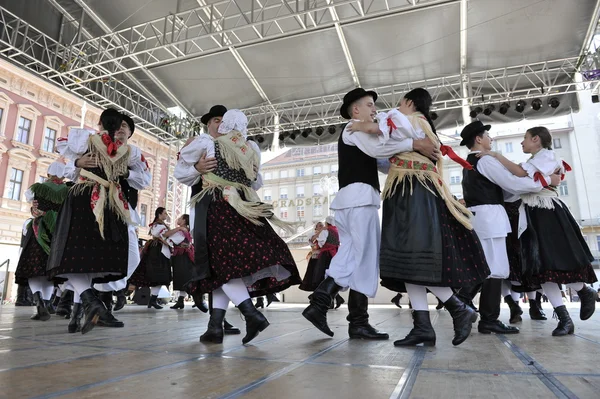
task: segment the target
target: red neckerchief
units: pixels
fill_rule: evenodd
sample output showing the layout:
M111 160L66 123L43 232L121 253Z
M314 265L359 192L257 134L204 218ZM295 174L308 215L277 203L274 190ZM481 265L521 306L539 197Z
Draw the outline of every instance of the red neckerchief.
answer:
M102 142L106 145L107 149L107 152L110 157L114 157L116 154L118 150L123 144L120 140L113 141L108 133L103 133L101 136Z

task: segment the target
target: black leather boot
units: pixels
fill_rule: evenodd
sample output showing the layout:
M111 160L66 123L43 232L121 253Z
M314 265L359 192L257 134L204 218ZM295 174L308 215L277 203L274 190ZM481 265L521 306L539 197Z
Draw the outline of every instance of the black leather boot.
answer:
M451 343L456 346L464 342L469 336L472 329L472 325L476 320L478 316L474 310L461 301L454 295L444 303L445 306L453 318L454 332L454 337Z
M121 290L115 291L115 295L117 299L113 309L113 311L118 311L120 310L126 305L127 301L126 291L127 290L123 289Z
M257 309L266 307L264 305L264 299L261 295L261 297L256 298L256 302L255 307Z
M70 319L71 314L72 310L73 300L73 291L69 290L65 290L60 298L59 302L56 308L56 315L64 317L66 319Z
M338 294L337 293L335 300L335 309L337 309L341 307L341 305L345 303L345 299Z
M332 338L334 335L327 323L327 312L333 299L338 293L340 291L341 287L336 284L333 278L328 277L321 282L310 298L310 305L303 311L302 315L318 329Z
M414 324L413 328L404 339L395 341L393 345L399 347L410 346L414 346L422 344L425 346L435 346L436 340L436 334L431 324L429 311L412 311L413 324Z
M229 323L226 319L223 320L224 330L224 334L227 335L237 335L241 334L241 333L240 329L235 327Z
M226 310L222 309L212 309L206 332L200 336L200 342L211 343L216 343L221 344L223 341L223 337L224 333L223 324L226 312Z
M587 320L594 314L595 310L596 303L598 296L597 292L592 288L584 284L584 288L577 292L580 299L581 306L580 307L580 320Z
M391 303L392 303L397 307L401 309L403 307L400 305L400 301L402 297L402 294L399 293L391 299Z
M147 308L151 308L152 307L155 309L162 309L163 307L158 304L157 299L158 301L157 295L151 295L150 299L148 303Z
M45 300L46 307L49 313L52 315L56 313L54 303L56 299L56 292L53 292L51 297L50 300Z
M194 301L194 306L204 313L206 313L209 311L210 303L209 305L204 301L203 296L203 295L197 292L196 293L191 295ZM209 303L210 301L211 296L209 294Z
M170 307L172 309L184 309L184 298L183 296L179 296L177 301L175 305Z
M15 306L31 306L31 304L28 300L27 297L27 286L19 284L18 286L16 299Z
M103 303L105 305L106 311L99 319L97 325L101 327L118 328L124 327L124 323L115 318L112 312L113 305L112 291L108 292L97 292L97 296Z
M246 344L256 337L259 333L267 328L270 324L266 318L263 314L259 312L253 304L251 299L249 298L238 305L238 308L245 318L246 324L246 336L242 340L243 344Z
M101 317L106 315L106 310L105 306L101 300L97 297L92 288L90 288L81 293L80 295L85 315L85 319L84 323L81 328L82 334L85 334L92 330L96 325Z
M268 294L266 295L267 301L267 305L265 306L269 307L272 302L280 302L280 301L275 294Z
M564 336L574 334L575 329L574 324L571 319L567 309L565 305L561 305L563 306L556 307L554 311L559 321L557 328L552 332L552 336Z
M68 332L71 333L81 332L81 319L83 315L83 307L81 303L74 303L73 308L71 313L71 317L70 321L68 325Z
M522 317L520 316L524 313L523 312L520 306L517 302L515 302L511 295L508 295L504 297L505 304L506 303L507 304L510 310L510 317L509 322L512 324L522 322Z
M51 304L55 311L58 306L62 297L63 296L59 297L54 294L53 295L51 299Z
M346 317L349 322L348 334L351 339L387 340L390 336L388 334L377 330L368 323L369 316L368 313L368 300L367 296L354 290L350 290L348 303L349 315Z
M436 310L440 310L444 308L444 305L442 301L438 299L438 303L436 307Z
M541 305L543 300L543 296L541 292L536 291L536 297L535 299L538 305L538 307L542 312L543 313L542 305Z
M547 320L547 318L540 306L540 301L539 303L537 299L529 299L529 314L531 319L534 320Z
M36 304L36 314L31 317L31 320L46 321L50 319L51 315L48 308L50 302L42 299L40 291L34 293L33 297Z

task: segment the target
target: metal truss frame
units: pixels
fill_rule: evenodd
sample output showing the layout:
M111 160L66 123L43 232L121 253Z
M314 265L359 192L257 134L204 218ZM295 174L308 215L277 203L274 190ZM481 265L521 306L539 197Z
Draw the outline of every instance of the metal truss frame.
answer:
M71 54L78 54L81 61L62 72L48 72L50 79L69 74L88 73L90 77L78 76L82 83L140 69L169 64L225 51L232 46L237 48L266 41L370 19L404 13L456 3L461 0L430 0L426 2L397 2L397 6L390 7L388 0L251 0L243 2L239 0L219 0L211 4L206 4L190 10L167 16L71 45L61 50L64 58ZM123 60L129 59L133 60L135 56L139 61L136 65L122 69ZM215 47L213 42L221 43Z
M166 110L144 95L116 79L103 79L85 71L83 75L68 73L69 65L79 65L83 60L80 53L70 52L70 46L66 46L53 39L19 17L0 7L0 55L8 60L37 75L45 78L87 101L100 107L113 107L132 114L140 128L164 141L172 141L177 137L159 127L162 119L166 114ZM64 73L60 73L61 70L68 70Z
M390 109L397 105L403 94L417 87L427 88L433 96L433 110L437 111L463 108L465 100L468 106L532 98L540 98L578 92L584 90L596 90L600 85L600 79L585 81L577 77L582 68L579 57L568 58L475 72L373 88L378 94L384 110ZM339 115L339 108L345 93L331 95L253 107L244 110L250 121L249 134L265 134L283 130L303 129L317 125L334 125L344 122ZM274 123L273 111L279 115L279 124ZM461 95L466 80L467 96Z

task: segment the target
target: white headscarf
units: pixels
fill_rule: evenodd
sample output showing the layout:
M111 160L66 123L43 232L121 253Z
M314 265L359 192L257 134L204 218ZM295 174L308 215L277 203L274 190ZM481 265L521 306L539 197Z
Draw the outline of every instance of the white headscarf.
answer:
M59 161L55 161L49 166L48 171L48 175L52 175L61 178L65 177L64 176L65 164Z
M227 134L234 130L239 131L245 139L247 137L247 133L248 119L245 114L241 111L237 109L233 109L226 112L218 129L218 133L223 134Z

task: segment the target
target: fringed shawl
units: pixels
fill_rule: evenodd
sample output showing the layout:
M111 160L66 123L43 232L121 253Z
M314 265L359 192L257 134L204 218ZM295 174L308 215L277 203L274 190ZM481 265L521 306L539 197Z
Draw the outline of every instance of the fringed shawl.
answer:
M437 165L429 159L421 154L416 152L399 153L390 159L391 165L382 195L384 199L389 198L395 194L399 184L408 182L410 191L409 195L412 195L412 177L416 178L418 182L434 195L439 196L443 199L451 214L455 217L457 221L471 231L473 228L469 218L472 216L471 212L459 202L454 197L445 183L439 170L442 168L442 159L438 160ZM426 135L436 146L440 147L440 142L437 136L432 130L426 119L422 114L417 112L407 117L415 128L421 128ZM404 183L402 195L407 186ZM435 191L430 188L430 184L434 187Z

